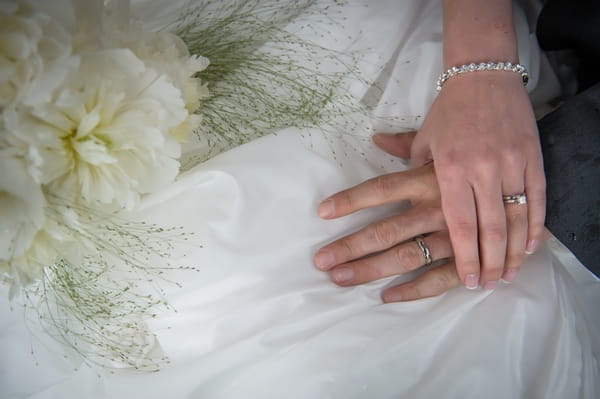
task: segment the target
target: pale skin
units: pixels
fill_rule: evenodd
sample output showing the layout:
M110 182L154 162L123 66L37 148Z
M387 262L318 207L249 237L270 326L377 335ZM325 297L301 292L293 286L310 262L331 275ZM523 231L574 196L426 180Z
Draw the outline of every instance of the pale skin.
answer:
M423 255L413 237L427 234L424 240L431 253L433 260L447 259L449 260L412 281L388 289L382 293L383 302L409 301L439 295L460 284L455 265L451 258L453 254L446 225L441 208L440 194L433 163L429 164L403 172L392 173L368 180L356 186L333 195L323 202L328 204L325 209L333 209L332 213L324 213L320 207L320 216L329 219L345 216L363 209L397 201L410 200L412 205L410 210L374 223L354 233L333 242L321 249L315 256L315 263L320 270L329 272L333 282L341 286L351 286L419 269L424 263ZM414 132L396 136L378 135L374 137L375 143L388 153L403 158L409 158Z
M412 166L417 167L434 160L441 197L441 207L454 253L456 271L460 282L468 288L494 289L501 279L509 282L514 279L527 254L535 251L543 239L545 212L545 181L541 151L535 120L526 90L519 75L510 71L479 71L455 76L447 81L433 103L411 147ZM444 0L444 69L465 64L492 61L517 63L517 46L510 0ZM504 205L502 195L527 194L527 204L516 207ZM374 204L377 200L377 189L372 185L371 191L362 193ZM333 203L325 201L319 209L321 214L337 214L337 210L325 209ZM365 246L363 242L354 240L352 245ZM378 262L370 266L377 268L385 267Z
M380 176L333 195L326 200L328 204L324 209L333 209L334 213L320 214L327 219L339 218L364 209L398 201L410 200L412 206L410 210L373 223L358 231L333 242L322 248L315 256L315 263L320 270L330 273L332 281L341 286L351 286L405 273L423 267L425 260L423 254L414 240L415 236L422 236L437 266L429 270L414 280L389 288L382 293L383 302L409 301L439 295L461 284L454 260L446 222L441 207L440 192L434 164L429 163L420 167L405 171ZM374 142L389 154L408 159L415 132L395 135L375 135ZM507 206L507 213L516 213L522 205L512 204Z

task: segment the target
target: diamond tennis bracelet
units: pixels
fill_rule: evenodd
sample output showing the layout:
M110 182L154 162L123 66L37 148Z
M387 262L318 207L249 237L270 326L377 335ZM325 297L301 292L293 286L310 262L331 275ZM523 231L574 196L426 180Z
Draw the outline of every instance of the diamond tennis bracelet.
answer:
M520 74L524 85L526 86L529 80L529 75L525 67L520 64L513 64L510 62L501 62L497 63L493 62L484 62L477 64L473 63L469 64L465 64L459 67L455 66L450 68L439 76L436 82L436 90L439 91L442 89L442 85L450 78L457 75L469 72L482 71L511 71Z

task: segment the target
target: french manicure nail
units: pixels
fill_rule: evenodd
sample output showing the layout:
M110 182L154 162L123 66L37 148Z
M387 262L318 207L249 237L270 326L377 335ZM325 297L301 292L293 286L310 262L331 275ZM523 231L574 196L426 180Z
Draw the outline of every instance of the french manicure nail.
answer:
M537 239L533 239L528 241L525 252L529 255L533 254L537 249L538 245L538 241Z
M489 281L487 282L486 282L483 288L485 289L483 290L493 290L495 289L497 285L497 281Z
M318 213L319 217L324 218L326 218L332 216L334 212L334 207L333 200L329 199L327 199L320 204L318 208Z
M352 268L348 267L341 267L332 271L332 277L335 282L341 283L346 282L352 280L353 276L353 272Z
M502 277L502 280L506 283L512 283L518 271L517 269L508 269L504 274Z
M478 288L479 280L479 276L476 274L470 274L465 277L465 284L466 288L473 290Z
M324 270L328 269L330 267L334 264L334 257L332 253L326 250L322 250L317 252L314 259L315 264L319 269Z

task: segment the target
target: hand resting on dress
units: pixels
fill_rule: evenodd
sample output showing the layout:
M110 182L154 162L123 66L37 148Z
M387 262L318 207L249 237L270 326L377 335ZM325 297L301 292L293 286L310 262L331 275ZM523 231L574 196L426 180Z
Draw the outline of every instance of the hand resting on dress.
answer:
M440 192L433 162L417 168L375 177L354 187L335 194L323 201L319 208L319 215L326 220L344 216L362 209L399 201L409 200L413 206L408 211L377 221L354 233L333 242L320 249L314 259L317 268L330 273L332 281L341 286L351 286L391 276L402 274L421 268L426 262L423 252L414 238L422 236L434 262L441 261L439 265L425 272L414 280L389 288L382 293L383 302L409 301L439 295L461 284L454 260L454 256L441 206ZM404 133L397 135L376 135L373 140L380 148L393 155L407 159L415 133Z

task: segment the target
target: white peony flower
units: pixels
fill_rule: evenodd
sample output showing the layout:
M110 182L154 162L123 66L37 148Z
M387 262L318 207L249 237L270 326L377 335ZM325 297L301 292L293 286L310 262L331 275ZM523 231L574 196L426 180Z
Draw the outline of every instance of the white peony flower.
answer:
M70 237L65 237L60 226L54 221L47 218L42 227L35 235L29 247L24 253L17 257L7 260L0 261L0 270L7 278L11 286L10 298L14 296L18 288L26 286L41 278L43 269L57 260L61 252L74 242Z
M77 200L81 198L89 202L113 203L130 208L136 204L141 194L152 192L173 181L179 170L180 145L169 133L184 122L188 116L181 91L172 85L167 77L148 67L128 49L115 49L82 54L79 70L58 87L51 102L31 106L19 113L18 135L37 148L43 159L43 179L50 191L66 199Z
M44 209L46 204L40 184L36 181L30 172L26 158L17 148L0 148L0 200L0 262L10 260L20 256L29 248L35 236L41 228L45 220ZM5 136L9 133L0 131L0 135Z
M89 9L96 9L98 0L95 0L93 7L85 6L76 6L80 20L79 32L84 28L87 33L92 25L94 30L101 32L97 36L102 37L102 42L89 35L81 35L75 46L87 49L100 47L107 48L128 48L147 66L166 76L169 82L183 92L183 97L189 116L178 128L172 131L173 135L182 142L188 134L199 125L201 118L192 114L200 107L201 100L209 97L209 91L207 85L193 75L204 70L209 64L209 59L197 55L191 56L187 47L181 38L167 31L152 32L147 30L141 23L130 18L129 0L108 0L103 9L102 18L97 18L98 12L91 14ZM89 40L80 39L84 36Z
M59 85L69 71L61 62L70 55L70 37L61 24L48 16L32 8L27 2L0 0L0 111L19 101L24 103L45 101L49 100L52 90Z
M180 38L167 32L160 32L147 36L147 43L143 45L132 46L133 51L146 63L166 74L172 83L182 91L185 107L189 115L182 124L172 131L173 136L181 142L185 141L191 132L201 124L201 116L193 114L199 109L202 100L208 98L210 94L206 83L202 83L200 78L194 77L196 73L205 69L210 62L207 58L199 56L190 56L187 47Z
M201 117L193 113L199 109L202 100L209 97L209 91L207 85L193 75L204 70L209 64L209 59L196 55L191 57L184 42L178 37L168 32L143 32L140 28L137 35L128 35L127 46L146 64L166 75L171 83L182 91L185 107L189 115L183 123L171 132L175 138L181 142L185 140L190 133L201 124ZM135 37L139 40L131 40Z
M155 191L175 179L179 169L180 143L200 122L200 117L193 114L202 99L208 96L208 88L192 75L208 66L208 59L190 55L184 43L175 35L165 32L149 32L130 18L128 0L60 0L50 3L45 0L0 0L0 167L12 173L0 175L0 263L0 269L23 269L25 276L52 260L37 255L46 253L43 237L51 237L44 230L47 226L45 192L75 203L82 200L132 208L143 194Z

